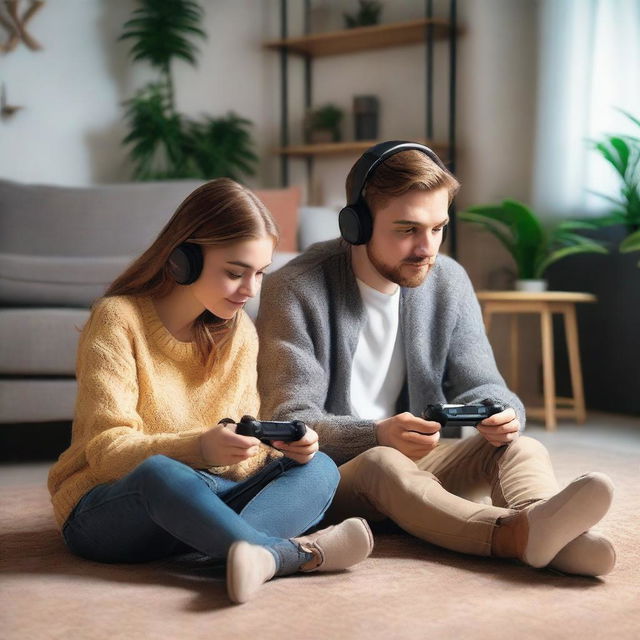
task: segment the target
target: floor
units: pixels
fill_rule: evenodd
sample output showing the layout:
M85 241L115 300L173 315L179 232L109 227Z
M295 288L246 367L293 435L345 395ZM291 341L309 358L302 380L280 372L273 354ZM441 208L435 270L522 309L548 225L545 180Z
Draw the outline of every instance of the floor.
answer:
M549 432L532 422L527 433L547 445L561 485L589 470L600 470L611 476L616 486L613 507L598 528L615 542L619 559L613 572L601 579L567 576L548 570L534 570L519 563L453 553L423 542L399 531L377 534L373 556L353 570L337 574L312 574L271 581L253 601L240 607L230 605L226 595L223 573L204 566L181 566L172 562L137 565L103 565L76 558L65 549L53 524L45 483L50 462L0 464L0 638L10 640L25 638L81 638L85 640L126 640L137 639L172 640L176 638L242 640L255 636L265 640L297 639L402 640L409 638L440 640L511 640L638 639L640 626L640 541L638 535L639 492L637 486L640 456L640 418L591 413L586 425L561 424L557 432Z

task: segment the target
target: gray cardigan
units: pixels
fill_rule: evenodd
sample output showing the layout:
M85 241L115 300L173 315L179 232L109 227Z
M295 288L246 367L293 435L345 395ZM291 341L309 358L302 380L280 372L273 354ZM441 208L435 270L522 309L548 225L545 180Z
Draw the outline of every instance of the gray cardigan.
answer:
M318 432L322 450L340 464L377 444L374 421L352 417L350 402L350 376L364 311L359 291L351 265L349 247L339 239L317 244L265 279L256 323L260 341L258 376L261 399L261 416L276 419L301 419ZM400 323L405 349L407 380L399 401L398 411L408 411L418 416L429 403L473 403L489 398L514 408L524 429L524 408L518 397L508 389L498 370L485 332L479 305L467 274L459 264L444 255L439 257L422 285L415 288L401 288Z

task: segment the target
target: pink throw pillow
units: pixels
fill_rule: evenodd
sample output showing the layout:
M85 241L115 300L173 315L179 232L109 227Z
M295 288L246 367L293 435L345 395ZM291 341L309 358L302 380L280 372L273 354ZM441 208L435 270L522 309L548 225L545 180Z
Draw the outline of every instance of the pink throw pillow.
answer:
M298 227L298 214L301 198L301 187L294 186L290 188L254 190L255 194L269 210L276 222L280 233L280 239L277 250L283 252L293 252L298 251L297 231Z

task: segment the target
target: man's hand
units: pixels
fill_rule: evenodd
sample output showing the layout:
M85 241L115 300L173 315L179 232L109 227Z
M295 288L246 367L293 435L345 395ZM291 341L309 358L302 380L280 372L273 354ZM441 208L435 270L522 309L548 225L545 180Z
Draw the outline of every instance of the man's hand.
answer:
M200 436L200 440L202 455L209 466L223 466L235 464L256 455L259 450L260 441L256 437L239 435L235 433L236 424L220 423L206 431Z
M312 459L319 449L318 440L318 434L307 426L305 434L301 439L292 442L274 441L270 444L284 453L288 457L294 460L300 464L304 464L308 462Z
M499 447L507 444L519 436L520 424L513 408L508 408L503 411L487 418L477 425L477 429L486 439L491 444L496 447Z
M424 420L408 412L405 412L377 422L376 427L377 442L381 445L395 448L413 460L417 460L425 456L436 447L440 438L440 423Z

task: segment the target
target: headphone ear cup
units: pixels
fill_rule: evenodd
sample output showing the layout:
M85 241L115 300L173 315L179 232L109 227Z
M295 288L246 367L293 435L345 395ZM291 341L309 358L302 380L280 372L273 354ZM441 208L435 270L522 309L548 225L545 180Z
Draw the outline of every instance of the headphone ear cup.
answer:
M349 243L353 245L360 245L365 244L370 240L372 233L372 217L366 204L363 205L353 205L345 207L339 212L339 225L342 238Z
M170 274L178 284L185 285L191 284L197 280L202 272L203 262L203 254L200 246L193 243L183 243L172 251L168 262Z

